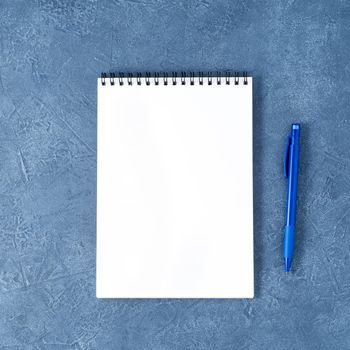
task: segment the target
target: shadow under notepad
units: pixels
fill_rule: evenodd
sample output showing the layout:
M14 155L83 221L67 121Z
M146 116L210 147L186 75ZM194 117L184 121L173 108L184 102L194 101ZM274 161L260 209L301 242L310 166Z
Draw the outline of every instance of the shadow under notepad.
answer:
M261 152L263 144L262 140L263 120L261 111L263 110L262 85L260 76L254 76L253 85L253 193L254 199L253 203L254 211L254 297L258 297L260 293L263 267L263 240L262 236L263 210L261 203L261 199L263 194L263 183L261 174L262 174L263 161Z

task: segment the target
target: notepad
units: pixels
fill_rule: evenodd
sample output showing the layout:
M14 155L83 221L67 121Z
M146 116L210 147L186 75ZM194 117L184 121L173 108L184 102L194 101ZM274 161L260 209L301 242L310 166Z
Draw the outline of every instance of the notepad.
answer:
M181 76L163 74L147 75L103 75L98 80L97 189L97 259L96 294L98 298L252 298L254 293L253 248L253 178L252 153L252 78L232 76L226 73L216 76L185 74Z

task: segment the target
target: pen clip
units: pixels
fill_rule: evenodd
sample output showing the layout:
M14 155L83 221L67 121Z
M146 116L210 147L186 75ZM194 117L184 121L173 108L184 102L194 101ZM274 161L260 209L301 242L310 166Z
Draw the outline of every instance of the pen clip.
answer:
M284 156L284 175L287 179L288 178L289 166L289 157L290 151L291 137L289 134L288 137L285 151Z

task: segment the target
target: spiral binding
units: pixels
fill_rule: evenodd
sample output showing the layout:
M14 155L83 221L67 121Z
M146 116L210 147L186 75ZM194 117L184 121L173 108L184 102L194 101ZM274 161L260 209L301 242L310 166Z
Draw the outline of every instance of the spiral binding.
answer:
M203 84L212 85L216 80L216 85L220 85L224 84L229 85L240 85L241 81L244 85L248 85L248 72L243 72L242 76L237 72L216 72L214 76L212 72L205 73L203 72L194 73L196 72L181 72L180 74L176 72L168 73L153 73L147 72L143 74L139 72L134 74L132 73L104 73L101 74L101 83L103 86L107 85L107 80L111 86L118 84L121 86L126 85L152 85L150 84L159 85L162 83L165 86L170 85L185 85L188 83L191 85L205 85Z

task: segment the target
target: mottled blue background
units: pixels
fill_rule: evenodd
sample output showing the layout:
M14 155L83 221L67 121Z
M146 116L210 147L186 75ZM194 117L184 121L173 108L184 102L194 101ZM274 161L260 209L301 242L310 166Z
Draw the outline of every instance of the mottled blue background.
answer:
M350 231L350 124L350 2L318 0L261 1L199 0L195 1L121 0L27 1L1 0L0 5L0 296L0 349L134 349L138 350L229 349L350 349L350 343ZM95 295L96 97L96 79L101 71L117 70L134 71L200 70L230 69L249 72L254 78L255 253L256 299L250 300L96 300ZM283 273L282 248L286 184L282 174L282 159L287 131L292 121L302 122L302 143L297 251L292 274Z

